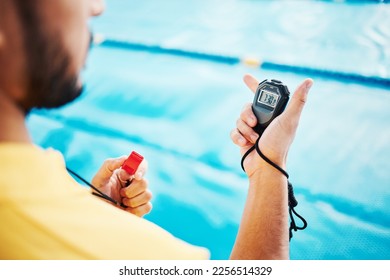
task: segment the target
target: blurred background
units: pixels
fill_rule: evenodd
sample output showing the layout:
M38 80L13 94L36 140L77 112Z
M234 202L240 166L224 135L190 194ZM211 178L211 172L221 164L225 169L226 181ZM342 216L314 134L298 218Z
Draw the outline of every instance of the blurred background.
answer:
M390 259L390 5L382 1L341 1L173 0L166 1L106 0L106 13L91 22L91 27L100 43L92 48L83 76L86 87L82 97L64 108L55 110L36 110L29 117L28 123L34 142L43 147L53 147L63 153L69 167L90 181L106 157L117 157L135 150L145 156L149 163L148 180L154 195L152 212L145 218L163 227L177 237L210 250L212 259L227 259L234 242L247 193L248 181L240 166L239 149L231 143L229 135L244 104L252 101L253 95L243 84L242 76L249 72L259 79L274 78L286 83L292 92L304 78L311 77L315 81L294 142L290 151L287 169L299 203L296 209L308 222L308 228L294 233L291 245L291 259ZM251 65L244 63L250 57Z

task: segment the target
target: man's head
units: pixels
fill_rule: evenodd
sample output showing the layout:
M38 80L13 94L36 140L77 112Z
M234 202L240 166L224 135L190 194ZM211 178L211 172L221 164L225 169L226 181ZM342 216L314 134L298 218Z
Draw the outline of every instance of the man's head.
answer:
M40 108L55 108L70 102L80 95L82 87L79 74L84 65L89 47L91 38L88 26L88 18L98 15L103 11L103 0L0 0L0 94L4 94L26 112L35 107Z

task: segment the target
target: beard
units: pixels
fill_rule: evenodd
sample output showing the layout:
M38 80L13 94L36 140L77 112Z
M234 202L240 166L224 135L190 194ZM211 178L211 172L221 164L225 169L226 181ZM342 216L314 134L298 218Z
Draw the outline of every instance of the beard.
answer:
M41 19L35 1L15 0L15 7L17 8L24 33L24 45L26 56L26 63L25 74L27 78L27 82L25 86L26 93L23 99L18 102L27 115L32 108L57 108L73 101L82 94L83 88L79 83L79 73L71 74L71 55L66 51L59 32L46 28Z
M46 49L42 56L30 56L28 67L29 74L29 80L27 92L24 102L24 106L27 112L33 108L43 108L47 109L60 107L73 101L81 95L83 89L78 82L79 78L78 75L68 75L69 71L70 59L62 48L51 41L46 47L42 46L42 49Z

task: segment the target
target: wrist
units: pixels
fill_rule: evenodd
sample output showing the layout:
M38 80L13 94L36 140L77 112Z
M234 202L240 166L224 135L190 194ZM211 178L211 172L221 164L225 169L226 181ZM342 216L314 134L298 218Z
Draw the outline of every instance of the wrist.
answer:
M287 156L287 151L285 152L277 151L269 147L262 145L258 142L257 144L256 142L256 150L261 151L262 154L272 162L284 170L286 170ZM267 163L265 159L260 156L259 152L257 152L257 156L263 161Z
M256 170L262 169L265 167L271 167L277 170L281 173L288 178L288 173L284 170L286 169L287 151L285 153L281 152L274 152L271 145L259 145L259 138L254 145L248 149L241 149L242 154L241 165L242 169L246 172L249 178ZM261 146L265 146L267 148L261 148Z
M289 177L288 173L281 167L277 164L271 160L261 152L261 150L256 145L256 150L259 156L270 165L279 171L288 179Z
M264 175L266 174L270 176L272 176L276 178L284 178L288 179L288 173L287 176L282 172L269 163L264 160L263 158L258 155L256 155L257 159L256 160L256 164L254 168L252 168L251 172L248 176L249 180L259 176L260 174ZM279 166L284 172L285 168L280 166Z
M283 175L288 179L289 177L288 173L285 171L286 167L286 156L284 157L280 157L278 161L273 158L279 158L277 157L273 157L269 158L268 156L263 153L259 147L258 143L257 141L253 148L256 152L253 158L252 166L255 168L249 173L248 171L248 177L252 177L251 176L255 171L270 167L281 173Z

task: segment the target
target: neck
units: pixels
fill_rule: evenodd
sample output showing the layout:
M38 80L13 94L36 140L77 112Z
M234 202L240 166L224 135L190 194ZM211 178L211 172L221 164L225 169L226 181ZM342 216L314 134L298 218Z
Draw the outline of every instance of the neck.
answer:
M0 91L0 142L11 142L28 143L32 143L25 123L25 115L23 111L16 103L5 94Z

